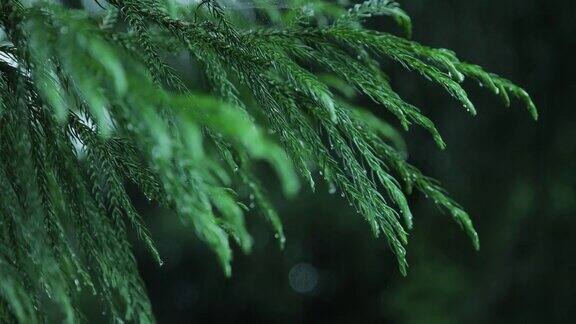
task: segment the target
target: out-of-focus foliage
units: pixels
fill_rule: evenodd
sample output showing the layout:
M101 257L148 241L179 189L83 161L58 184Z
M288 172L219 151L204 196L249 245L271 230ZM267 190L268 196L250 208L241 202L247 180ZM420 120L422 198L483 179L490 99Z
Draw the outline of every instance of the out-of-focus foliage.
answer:
M407 273L406 246L413 218L405 195L415 189L430 198L468 233L475 247L479 248L478 236L467 214L437 183L406 162L403 142L391 125L357 106L355 95L361 95L386 109L406 131L411 124L427 130L439 148L446 146L434 123L413 105L403 100L393 89L378 60L387 59L437 84L472 114L477 113L461 83L467 78L480 82L510 105L510 97L522 100L535 119L537 110L526 92L505 79L458 59L452 51L424 46L406 38L362 27L367 17L382 16L394 19L409 38L412 20L392 1L368 1L346 10L329 2L288 3L288 9L260 2L255 20L210 0L194 5L170 1L101 0L102 11L75 10L56 1L0 1L0 24L5 35L0 50L0 129L1 251L0 318L6 321L39 322L46 318L72 322L83 318L75 298L85 289L99 297L115 321L154 322L154 317L127 238L129 224L160 266L163 262L149 233L126 192L126 184L133 184L152 202L175 211L216 254L226 274L231 274L230 237L247 253L254 243L245 226L244 210L257 206L273 227L281 246L285 239L280 221L251 165L261 159L273 167L288 197L299 189L298 172L313 189L317 171L332 191L338 191L368 222L375 236L383 235L397 259L401 273ZM189 56L203 75L203 85L187 87L165 58L178 52ZM246 189L255 206L243 205L236 189ZM48 314L55 304L61 313Z

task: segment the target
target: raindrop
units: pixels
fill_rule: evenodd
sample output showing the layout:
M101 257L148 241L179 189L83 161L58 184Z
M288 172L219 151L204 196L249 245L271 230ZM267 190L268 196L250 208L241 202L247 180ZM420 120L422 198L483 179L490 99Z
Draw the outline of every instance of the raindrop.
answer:
M318 283L318 273L315 267L307 263L297 263L289 272L288 277L289 283L292 289L299 293L307 293L313 291L316 287Z
M334 184L330 184L328 192L331 194L334 194L336 191L336 186L335 188Z

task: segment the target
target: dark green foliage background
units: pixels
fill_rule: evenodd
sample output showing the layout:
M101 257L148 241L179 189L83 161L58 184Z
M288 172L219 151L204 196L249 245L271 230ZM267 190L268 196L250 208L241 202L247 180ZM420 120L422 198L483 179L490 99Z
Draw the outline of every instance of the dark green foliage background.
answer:
M361 217L350 217L353 212L338 195L329 195L327 187L320 187L316 194L304 190L296 200L286 201L273 181L269 184L285 226L287 241L285 249L280 251L265 223L255 216L248 216L248 222L255 241L254 252L247 256L236 250L232 278L225 278L213 254L171 215L147 205L145 199L135 195L136 204L144 214L165 261L164 268L159 268L145 251L137 251L141 273L145 281L158 321L162 323L200 322L304 322L363 323L380 322L419 323L564 323L576 320L576 270L574 225L576 221L576 87L574 63L576 2L570 0L552 1L526 0L405 0L400 3L413 19L415 40L432 46L454 49L463 60L471 60L525 87L531 94L540 110L540 120L535 124L518 102L508 111L487 90L471 88L471 97L480 113L474 118L455 107L456 103L436 87L392 66L386 67L399 93L424 110L439 127L448 145L446 152L439 151L423 130L415 128L406 135L411 161L428 174L442 180L445 188L467 209L474 220L482 241L482 250L476 254L463 233L421 196L410 196L416 221L408 248L410 268L406 279L400 275L392 255L383 241L374 239ZM299 294L289 286L288 275L291 267L302 262L313 265L319 274L318 285L311 293ZM98 308L88 318L103 319Z

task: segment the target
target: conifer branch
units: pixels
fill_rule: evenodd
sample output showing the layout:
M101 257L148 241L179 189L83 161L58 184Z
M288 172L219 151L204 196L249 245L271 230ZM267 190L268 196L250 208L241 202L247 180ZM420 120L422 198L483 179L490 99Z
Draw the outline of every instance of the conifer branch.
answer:
M244 213L254 205L269 222L281 247L286 243L280 219L261 184L253 162L264 161L274 169L287 197L297 193L301 177L314 189L319 173L332 192L338 191L367 222L375 235L382 235L395 254L402 274L407 273L406 249L409 231L415 222L406 196L414 189L424 194L460 225L478 250L480 241L468 214L434 181L406 161L402 139L391 125L354 103L354 96L365 96L394 115L405 131L414 124L427 130L440 149L446 146L434 122L420 109L406 101L393 89L379 62L387 59L432 81L473 114L477 113L462 84L466 77L482 84L509 104L512 97L521 100L536 120L538 111L527 92L511 82L476 65L463 62L451 51L428 47L411 40L411 20L395 1L370 0L346 10L330 2L316 1L309 3L316 11L296 7L282 11L266 6L254 9L271 16L272 26L248 20L210 0L195 9L155 0L110 0L99 3L106 9L98 13L72 9L50 1L25 2L8 0L0 1L0 26L6 37L0 45L0 268L0 321L40 322L48 306L57 305L67 323L83 319L76 302L83 289L99 295L112 319L118 321L155 322L150 303L138 271L127 233L133 229L160 266L163 262L148 229L131 202L126 183L133 183L151 201L175 212L215 253L227 275L231 274L232 252L230 238L247 254L253 243L245 224ZM207 92L185 84L164 57L174 53L186 53L205 76ZM394 19L404 30L406 38L363 27L363 21L376 15ZM250 208L237 193L241 187L249 191ZM346 92L348 99L341 98L339 90Z

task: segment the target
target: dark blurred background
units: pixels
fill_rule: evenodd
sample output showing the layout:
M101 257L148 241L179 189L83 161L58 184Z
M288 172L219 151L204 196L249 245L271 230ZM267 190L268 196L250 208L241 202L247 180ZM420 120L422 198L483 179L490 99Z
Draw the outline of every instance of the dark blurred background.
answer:
M149 292L159 323L215 322L340 323L392 322L397 323L560 323L576 321L576 238L575 234L576 216L576 77L575 62L576 1L506 0L405 0L400 3L413 19L415 40L431 46L454 49L460 57L506 77L527 89L539 107L541 119L535 124L518 101L509 110L488 91L468 82L466 86L479 111L478 116L472 117L437 87L399 68L386 65L396 89L409 101L420 107L436 122L449 147L444 152L437 150L429 136L416 128L405 135L410 153L409 160L428 174L442 181L444 187L472 214L481 238L481 251L475 252L466 236L448 216L443 215L428 201L418 194L410 196L416 221L408 249L410 268L407 278L402 277L384 240L373 239L367 224L337 195L330 195L326 187L320 187L315 194L304 189L296 200L286 200L278 191L276 182L271 180L268 187L284 222L287 239L286 249L280 251L268 225L258 215L248 214L248 222L255 241L254 253L245 256L236 248L232 278L225 278L214 256L175 216L140 203L165 261L164 267L159 268L144 251L137 251L141 272ZM379 28L381 21L374 19L373 27Z

